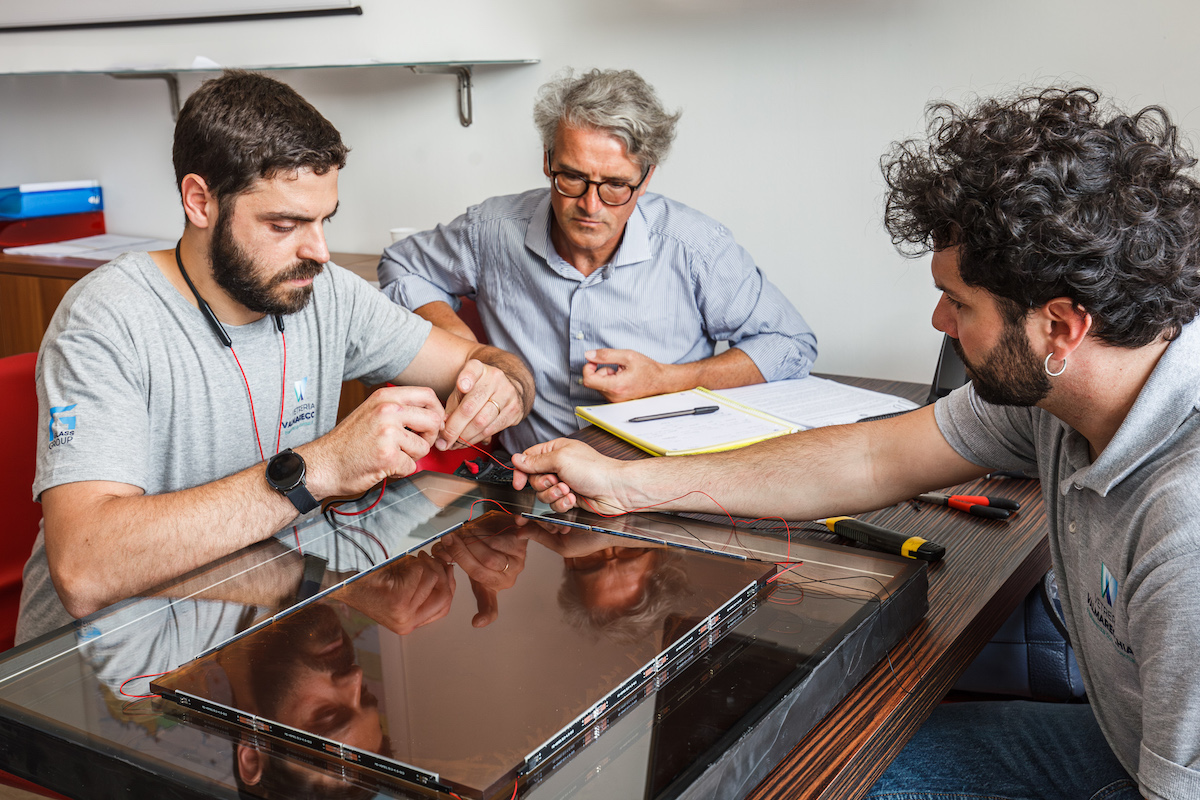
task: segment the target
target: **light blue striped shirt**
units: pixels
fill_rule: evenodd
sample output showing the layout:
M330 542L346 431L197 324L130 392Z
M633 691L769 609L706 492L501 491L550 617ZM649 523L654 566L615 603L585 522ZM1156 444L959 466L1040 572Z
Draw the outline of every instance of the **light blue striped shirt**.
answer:
M385 250L379 266L379 284L390 299L411 309L439 300L459 308L458 295L474 298L491 344L519 355L529 364L537 384L537 398L529 418L501 435L502 444L512 452L579 429L574 407L605 402L601 394L580 384L586 352L598 348L632 349L663 363L688 363L712 356L717 342L727 341L749 355L767 381L805 377L816 356L816 338L806 322L720 223L681 204L650 192L640 198L610 263L586 277L559 256L550 239L551 197L548 188L484 200L450 223L398 241Z

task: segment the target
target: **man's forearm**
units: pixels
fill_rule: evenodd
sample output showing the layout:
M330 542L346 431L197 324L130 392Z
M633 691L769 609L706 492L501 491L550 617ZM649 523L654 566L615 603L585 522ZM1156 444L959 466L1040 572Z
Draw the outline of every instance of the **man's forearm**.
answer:
M731 514L750 517L771 516L802 520L874 510L912 497L921 492L950 486L983 475L986 469L967 462L950 447L936 428L931 407L888 420L818 429L769 440L733 451L708 455L650 459L620 463L618 483L624 490L619 498L626 509L655 505L655 510L721 512L714 500Z
M528 415L532 408L535 395L535 382L531 371L522 359L507 351L487 345L480 345L470 356L475 359L504 373L516 389L521 401L523 411L522 418Z
M764 382L765 379L755 363L746 353L737 348L730 348L723 353L693 362L675 365L666 365L671 375L670 380L675 387L668 391L683 391L698 387L713 389L729 388Z
M212 483L160 495L102 495L78 504L67 494L43 504L46 508L46 550L55 586L69 614L79 617L146 590L168 578L179 575L263 539L296 518L296 510L287 499L267 487L262 463ZM71 483L47 491L70 492Z
M440 328L470 341L477 342L476 336L467 325L454 311L449 304L441 301L434 301L423 305L414 310L415 313Z

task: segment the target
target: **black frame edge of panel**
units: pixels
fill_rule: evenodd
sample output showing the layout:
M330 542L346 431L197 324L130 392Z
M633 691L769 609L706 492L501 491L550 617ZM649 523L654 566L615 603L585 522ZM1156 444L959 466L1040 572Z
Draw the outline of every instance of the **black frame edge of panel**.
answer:
M842 637L831 647L823 648L756 703L737 725L724 733L700 756L673 778L654 796L654 800L677 800L708 796L706 792L729 793L730 781L721 777L719 763L732 749L731 744L753 734L766 719L777 719L781 725L791 709L780 710L779 704L785 697L790 696L814 676L837 668L830 658L831 654L846 647L862 647L863 643L847 645L848 635ZM928 613L928 590L929 564L919 561L919 568L885 599L876 598L878 603L872 612L865 606L845 623L855 631L867 627L901 632L892 639L886 636L872 641L868 636L865 649L877 654L870 664L862 657L857 660L857 668L848 675L850 692L880 663L892 649L907 639ZM787 754L786 749L766 766L761 760L753 772L730 780L737 785L733 797L748 794L774 767L777 761ZM824 705L813 721L793 744L798 744L845 696ZM915 606L909 602L914 592L922 602ZM778 735L782 728L774 728L774 735Z
M162 774L146 762L119 757L101 747L89 746L66 737L53 735L51 741L37 734L37 725L28 715L6 703L0 703L0 751L17 754L16 758L5 758L4 770L36 784L71 797L102 796L116 787L135 796L151 796L168 800L208 800L220 788L199 776L195 776L199 785L209 784L208 790ZM94 794L89 790L80 793L83 786L95 788Z
M363 12L359 5L347 8L316 9L281 12L267 12L155 19L127 20L118 20L99 22L62 23L16 26L0 26L0 34L76 30L101 29L229 22L257 21L335 16L361 16Z

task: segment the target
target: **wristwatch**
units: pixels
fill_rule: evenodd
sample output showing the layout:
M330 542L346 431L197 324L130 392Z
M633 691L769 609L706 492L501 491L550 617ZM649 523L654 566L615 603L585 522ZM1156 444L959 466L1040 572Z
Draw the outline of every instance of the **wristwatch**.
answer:
M268 460L265 474L268 485L288 499L301 514L306 514L320 505L308 490L305 483L306 467L304 460L298 453L289 448L278 453Z

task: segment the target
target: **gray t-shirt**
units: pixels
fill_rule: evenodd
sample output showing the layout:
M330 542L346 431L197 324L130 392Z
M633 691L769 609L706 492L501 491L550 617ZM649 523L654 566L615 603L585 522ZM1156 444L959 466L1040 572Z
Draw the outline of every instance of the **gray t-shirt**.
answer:
M981 401L969 385L938 402L935 415L943 435L959 454L978 465L1004 469L1038 468L1050 527L1050 547L1071 640L1096 718L1113 751L1147 798L1200 798L1200 671L1195 665L1200 648L1200 421L1200 321L1187 326L1162 357L1114 438L1093 463L1085 437L1043 409L996 407Z
M282 336L270 316L244 326L225 326L233 342L233 352L222 344L203 315L180 294L145 253L126 253L78 282L64 297L45 335L36 366L40 435L33 495L36 500L48 488L76 481L103 480L136 485L150 495L176 491L217 480L260 462L259 440L264 456L317 439L335 426L342 381L360 378L373 383L392 379L406 368L428 337L429 323L398 307L360 278L332 264L315 279L313 296L304 310L286 317ZM40 532L25 570L17 639L18 643L71 621L51 584L42 536ZM243 372L253 399L253 417Z

